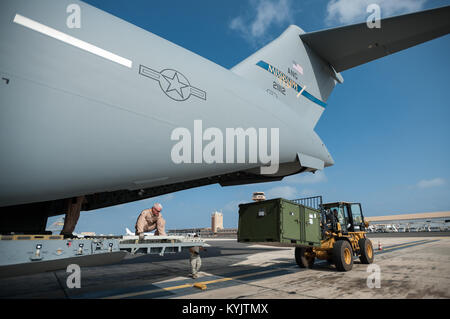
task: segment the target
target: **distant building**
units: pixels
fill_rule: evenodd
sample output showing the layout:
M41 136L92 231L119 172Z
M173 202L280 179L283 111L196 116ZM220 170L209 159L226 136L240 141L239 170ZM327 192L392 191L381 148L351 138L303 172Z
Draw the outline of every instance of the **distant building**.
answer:
M175 235L192 236L197 235L200 237L208 237L210 238L215 237L219 237L236 238L237 234L237 228L231 228L225 229L223 226L223 214L220 212L214 212L211 216L211 228L198 228L176 229L171 229L166 232L170 235Z
M212 233L210 228L189 228L185 229L171 229L167 230L168 235L182 235L187 236L185 235L192 236L197 235L201 237L209 237L213 234Z
M392 231L397 232L432 231L450 231L450 211L446 211L442 212L435 212L411 214L405 214L381 216L369 216L364 219L368 221L372 228L372 231L388 232Z
M236 238L237 234L237 229L235 228L229 228L227 229L221 229L219 230L215 233L214 234L215 237L227 237Z
M236 238L237 234L237 229L235 228L224 229L220 229L215 233L213 233L209 227L207 228L201 228L179 229L171 229L167 231L168 235L187 236L194 236L195 234L202 238L217 238L215 237L222 238L224 237L229 238Z
M213 233L217 233L219 229L220 230L224 228L223 225L223 214L219 212L213 212L211 218L211 229Z

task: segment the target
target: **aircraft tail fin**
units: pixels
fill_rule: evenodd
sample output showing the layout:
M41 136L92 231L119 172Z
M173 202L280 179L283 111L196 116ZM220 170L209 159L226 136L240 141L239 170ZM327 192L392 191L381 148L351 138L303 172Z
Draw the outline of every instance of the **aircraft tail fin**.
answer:
M304 125L310 125L313 129L326 107L326 101L337 83L343 81L342 77L326 62L317 55L302 42L299 36L305 32L297 26L291 25L276 39L231 69L231 71L245 78L263 89L270 95L296 110L304 120Z
M134 236L136 234L132 232L127 228L126 229L126 235L130 236Z
M369 28L366 23L362 23L315 32L306 33L299 27L292 25L284 31L282 35L231 69L235 73L245 78L264 89L269 94L295 109L301 116L304 121L304 125L309 125L314 128L326 106L326 102L337 83L343 83L343 79L339 72L388 55L444 35L450 33L450 6L382 19L380 22L381 28Z

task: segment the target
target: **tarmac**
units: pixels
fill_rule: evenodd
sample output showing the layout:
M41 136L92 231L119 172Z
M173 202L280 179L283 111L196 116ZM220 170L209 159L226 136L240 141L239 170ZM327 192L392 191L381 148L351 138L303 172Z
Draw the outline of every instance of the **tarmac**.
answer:
M326 262L317 260L312 269L300 269L295 262L293 248L282 248L238 243L235 239L207 240L210 246L202 255L202 268L197 279L190 278L189 253L185 252L162 256L154 255L126 256L125 260L113 265L81 268L80 284L82 288L68 288L69 273L64 270L0 279L0 299L21 298L118 299L297 299L349 298L380 299L450 298L450 237L444 236L390 237L378 234L371 238L375 251L374 265L361 264L356 257L352 270L348 272L340 272ZM377 250L379 242L383 250Z

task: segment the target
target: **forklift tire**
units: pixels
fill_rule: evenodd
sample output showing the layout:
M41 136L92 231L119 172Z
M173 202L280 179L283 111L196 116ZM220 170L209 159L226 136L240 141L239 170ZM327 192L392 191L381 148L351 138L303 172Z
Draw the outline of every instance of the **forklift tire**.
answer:
M359 256L361 263L365 264L369 264L373 263L374 257L374 252L372 243L369 239L365 238L361 238L358 242L359 247L360 251L360 256Z
M334 263L338 271L348 271L352 269L353 263L353 251L351 246L349 242L345 240L339 240L335 242L335 243L332 251Z
M295 250L295 258L296 262L300 268L312 268L313 265L315 260L315 257L313 253L311 248L301 247L296 247Z

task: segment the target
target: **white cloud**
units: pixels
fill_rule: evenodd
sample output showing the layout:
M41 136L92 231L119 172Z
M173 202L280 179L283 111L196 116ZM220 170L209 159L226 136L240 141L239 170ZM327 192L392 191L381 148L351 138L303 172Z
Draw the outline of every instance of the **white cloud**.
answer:
M309 173L302 173L295 175L289 176L284 179L284 181L288 183L303 184L314 184L323 182L327 182L327 178L324 172L319 170L314 173L315 174Z
M265 193L267 199L277 198L282 197L280 198L291 199L298 198L300 193L299 192L296 188L289 186L279 186L270 189L267 191Z
M284 24L291 24L293 20L292 15L291 0L254 0L250 2L254 9L254 10L250 16L237 16L231 21L229 27L233 30L238 32L244 39L253 44L257 43L266 36L268 29L272 26L280 26Z
M365 22L371 13L366 11L369 4L378 4L381 10L381 18L408 13L421 10L427 0L331 0L327 6L327 14L326 21L329 25L337 22L343 24L347 24L359 22Z
M226 204L222 209L223 212L238 212L239 210L239 204L247 203L251 201L250 200L244 201L246 200L235 200Z
M419 181L416 185L417 187L422 189L427 188L436 187L441 186L445 184L445 180L442 178L433 178L435 179L427 180L423 180Z

